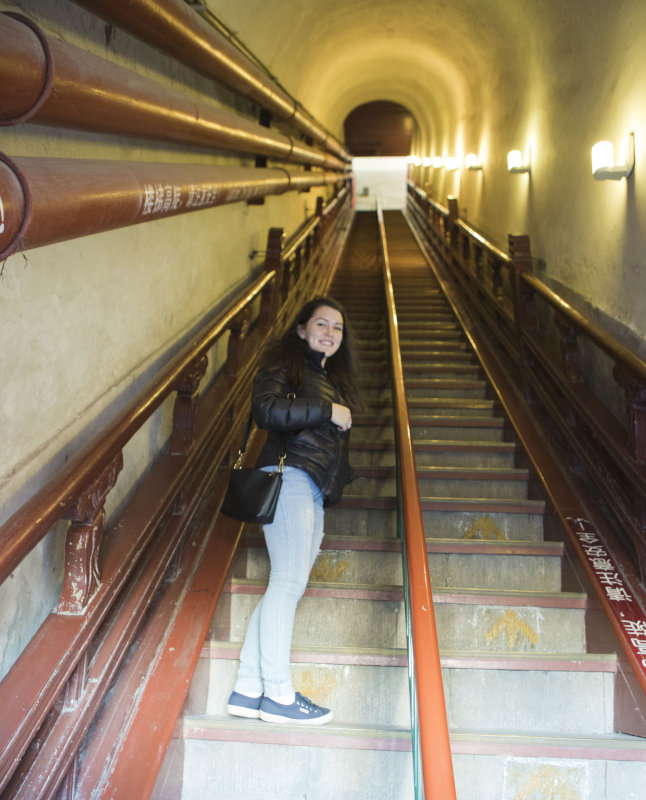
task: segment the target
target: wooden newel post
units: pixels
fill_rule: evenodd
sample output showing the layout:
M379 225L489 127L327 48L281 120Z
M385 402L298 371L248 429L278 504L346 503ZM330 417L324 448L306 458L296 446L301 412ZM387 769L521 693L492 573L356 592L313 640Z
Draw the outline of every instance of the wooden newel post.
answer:
M458 235L457 222L459 218L458 198L454 196L447 196L447 202L449 214L448 217L449 227L448 234L451 248L454 252L458 246Z
M105 515L104 505L106 497L116 483L118 475L123 466L123 459L121 451L82 494L65 516L71 523L67 532L65 551L65 571L62 589L56 612L62 614L81 615L100 584L98 557L100 545L104 529Z
M325 205L323 196L318 196L316 203L316 208L315 213L319 221L315 232L314 241L316 248L320 245L325 234L326 219L323 214Z
M535 403L536 397L530 378L534 360L532 355L523 338L537 335L539 329L534 290L522 280L522 275L532 271L530 241L528 235L508 235L508 246L511 260L513 288L513 296L514 312L523 377L524 393L528 402Z
M173 425L170 444L170 454L175 455L186 455L194 439L194 421L198 400L198 392L200 383L206 371L208 363L208 356L203 356L194 362L182 377L178 386L174 409Z
M626 400L626 405L629 427L629 445L632 452L630 453L638 463L642 464L646 463L646 382L623 365L615 364L613 371L613 375L619 386L623 388Z
M514 310L519 336L523 330L533 332L538 330L538 324L534 292L530 287L521 280L521 276L525 273L531 273L532 269L529 237L525 235L508 235L508 244L512 265L512 277L514 288Z
M569 383L578 383L582 381L580 373L579 364L578 330L567 318L564 314L556 313L554 322L559 333L559 338L563 371Z
M276 275L273 285L273 290L271 314L272 320L275 320L278 310L282 304L283 299L282 295L284 276L283 246L285 235L283 228L270 228L267 239L265 262L264 268L266 272L275 271Z
M227 375L234 376L238 373L242 361L244 344L251 313L250 306L246 306L240 313L236 315L231 324L228 345L227 357L225 370Z

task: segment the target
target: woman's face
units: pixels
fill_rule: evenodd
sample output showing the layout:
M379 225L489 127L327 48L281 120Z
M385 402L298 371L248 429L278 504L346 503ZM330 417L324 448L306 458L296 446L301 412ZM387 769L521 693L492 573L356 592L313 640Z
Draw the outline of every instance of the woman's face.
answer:
M332 307L324 305L317 308L305 325L297 325L297 334L307 342L312 350L324 353L323 363L339 349L343 338L343 317L341 313Z

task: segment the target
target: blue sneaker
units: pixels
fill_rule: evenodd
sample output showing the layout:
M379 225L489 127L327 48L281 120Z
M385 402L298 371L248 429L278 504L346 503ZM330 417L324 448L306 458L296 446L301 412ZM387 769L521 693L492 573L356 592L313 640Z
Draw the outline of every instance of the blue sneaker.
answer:
M332 720L333 714L331 710L318 706L298 692L295 692L295 701L291 704L282 704L264 696L260 705L259 717L262 721L284 724L300 724L309 725L324 724Z
M250 698L233 690L229 698L227 706L227 712L231 715L251 719L255 719L259 718L259 712L262 699L262 695L256 698Z

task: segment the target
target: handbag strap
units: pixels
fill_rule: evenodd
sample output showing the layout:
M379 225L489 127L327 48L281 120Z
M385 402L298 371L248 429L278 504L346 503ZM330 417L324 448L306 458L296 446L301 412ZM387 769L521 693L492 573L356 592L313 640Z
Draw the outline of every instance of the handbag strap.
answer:
M250 433L253 420L252 412L250 412L246 428L234 467L234 469L239 469L241 466ZM282 438L281 455L279 459L279 472L283 473L284 461L286 457L287 437L287 433L285 433ZM294 399L295 395L291 393L287 395L288 399Z

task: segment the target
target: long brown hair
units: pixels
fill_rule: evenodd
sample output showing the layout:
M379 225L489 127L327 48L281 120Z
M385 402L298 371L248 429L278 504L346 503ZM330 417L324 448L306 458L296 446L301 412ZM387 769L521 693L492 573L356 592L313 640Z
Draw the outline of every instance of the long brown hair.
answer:
M326 296L319 296L306 303L297 314L281 338L270 343L263 359L261 369L271 370L282 367L287 370L290 383L296 392L302 386L305 360L309 345L298 335L298 328L305 325L320 307L327 306L332 308L340 313L343 319L343 337L339 348L336 353L326 359L325 370L344 400L355 410L363 409L363 405L357 382L357 377L359 369L356 342L344 308L338 301Z

